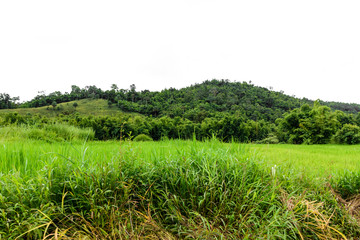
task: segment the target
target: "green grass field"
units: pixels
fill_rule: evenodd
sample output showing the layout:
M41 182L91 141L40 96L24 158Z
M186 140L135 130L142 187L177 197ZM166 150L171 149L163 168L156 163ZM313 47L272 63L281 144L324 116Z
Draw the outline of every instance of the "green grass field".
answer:
M276 145L262 144L234 144L218 143L226 148L236 146L237 148L244 149L255 157L258 162L264 167L269 168L275 166L293 170L301 174L324 177L341 175L345 171L360 171L360 145L298 145L280 144ZM3 139L1 143L3 144L4 148L13 148L10 152L16 152L20 154L22 151L26 160L39 159L37 156L41 156L41 153L57 153L66 156L77 153L82 147L79 143L69 143L53 144L40 141L28 141L22 142L18 140L12 141L7 141ZM145 158L152 158L152 155L159 151L163 154L176 155L179 148L189 145L190 141L176 141L176 145L169 141L167 145L162 142L157 142L133 143L132 146L140 154L145 156ZM90 156L89 160L96 162L100 162L110 158L111 159L117 156L122 145L117 141L102 142L98 141L93 142L91 141L86 143ZM4 130L1 134L7 134ZM0 155L4 158L4 152ZM14 161L11 154L11 161ZM10 158L5 155L5 159ZM6 169L1 172L7 172ZM199 142L199 145L204 144Z
M95 141L51 142L27 139L22 141L2 139L0 143L0 239L356 239L360 237L360 226L348 209L340 204L327 185L329 173L336 175L336 181L330 182L334 189L351 190L350 194L356 194L359 179L356 174L360 170L357 163L359 146L337 146L251 145L232 143L222 143L216 140L204 142L174 140L158 142L99 142ZM355 174L351 181L343 180L341 173L347 169L352 170ZM338 189L337 182L342 184Z
M360 145L292 145L288 144L266 145L258 145L249 145L249 148L257 154L259 159L263 159L264 163L269 166L273 166L275 165L295 170L300 174L325 177L341 175L346 171L360 171Z

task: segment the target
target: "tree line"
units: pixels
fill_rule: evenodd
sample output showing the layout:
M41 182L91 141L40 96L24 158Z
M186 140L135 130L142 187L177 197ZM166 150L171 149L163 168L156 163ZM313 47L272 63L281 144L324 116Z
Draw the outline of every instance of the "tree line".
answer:
M333 142L353 144L360 142L359 129L360 124L359 105L332 102L312 101L288 96L283 93L256 86L246 82L231 82L227 80L212 80L177 90L173 88L163 90L159 92L143 91L137 91L135 85L131 85L129 89L119 89L114 83L109 90L104 91L94 85L83 88L73 85L70 93L55 92L48 95L41 93L30 101L20 104L15 104L15 99L6 94L0 95L0 108L25 108L45 106L55 106L59 103L88 98L99 99L106 99L109 106L116 106L124 112L116 116L81 116L77 114L61 114L55 119L48 119L43 116L22 116L13 113L2 117L1 125L12 124L50 124L54 121L64 123L83 128L90 127L94 129L97 140L117 139L145 134L156 140L163 138L170 138L191 139L195 136L198 140L215 136L223 141L284 143L305 144L320 144Z
M120 114L117 116L85 116L78 114L74 114L66 115L60 114L55 118L50 118L38 115L20 115L16 113L9 113L0 118L0 126L13 125L35 125L40 128L47 126L48 124L63 123L81 128L92 128L95 133L95 139L99 140L122 139L130 139L141 134L146 134L155 140L168 139L191 139L195 138L199 140L208 139L214 137L227 142L233 141L240 142L273 143L314 144L339 143L344 144L355 144L360 143L360 114L347 114L341 111L332 111L329 107L321 105L320 102L315 102L313 106L305 104L286 113L282 117L277 119L274 123L263 119L256 121L251 119L247 119L242 115L224 113L215 117L207 117L199 122L190 120L186 118L177 116L172 118L168 116L156 117L140 115L126 114Z

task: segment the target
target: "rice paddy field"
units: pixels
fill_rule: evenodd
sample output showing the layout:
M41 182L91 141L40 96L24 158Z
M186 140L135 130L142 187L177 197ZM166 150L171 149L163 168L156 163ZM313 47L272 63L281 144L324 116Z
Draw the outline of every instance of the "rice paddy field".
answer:
M214 139L205 142L172 140L156 142L111 141L107 142L87 141L54 142L28 139L2 139L0 145L0 239L360 239L358 192L360 188L360 146L322 145L258 145L231 143L222 143Z
M263 159L264 163L270 166L275 166L292 169L302 175L310 176L327 177L332 176L332 177L341 175L349 171L354 171L356 172L360 170L360 145L332 145L328 144L324 145L292 145L288 144L260 145L249 145L249 149L253 150L253 154L257 154L258 159Z

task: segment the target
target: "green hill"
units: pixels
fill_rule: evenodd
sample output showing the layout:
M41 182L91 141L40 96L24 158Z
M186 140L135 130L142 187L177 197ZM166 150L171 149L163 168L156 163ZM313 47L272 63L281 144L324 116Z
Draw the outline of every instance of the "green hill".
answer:
M129 113L138 113L147 116L159 117L166 116L171 118L178 117L185 118L195 122L201 122L206 118L212 117L221 118L227 115L241 115L243 118L257 121L262 119L273 123L277 118L281 118L285 112L298 108L305 104L313 105L314 101L304 98L297 98L287 95L281 91L279 92L245 82L234 82L227 80L214 80L206 80L202 83L179 89L169 88L159 92L146 90L141 91L137 91L134 84L130 86L130 89L119 89L114 83L111 87L111 90L103 90L94 86L87 86L83 88L73 85L70 93L62 93L58 91L51 93L47 95L43 94L37 96L30 101L17 105L14 103L16 98L12 98L6 94L0 95L0 109L5 108L17 108L17 112L21 114L26 113L35 113L44 114L47 116L55 116L60 113L65 114L70 114L75 112L73 105L73 101L77 101L79 105L76 110L79 114L94 115L112 115L119 112L116 108ZM360 105L335 102L328 102L320 101L321 104L329 107L333 110L338 110L348 113L357 114L360 110ZM25 111L24 108L37 108Z
M4 114L14 112L16 112L22 115L26 115L29 114L33 115L37 114L42 115L48 117L55 117L61 114L66 115L77 113L81 115L92 115L97 116L106 115L113 116L118 114L122 112L119 108L114 105L109 106L107 101L103 99L82 99L79 100L62 103L57 104L56 107L50 106L46 106L35 108L28 108L6 109L0 109L0 114ZM77 108L74 107L74 103L77 103Z

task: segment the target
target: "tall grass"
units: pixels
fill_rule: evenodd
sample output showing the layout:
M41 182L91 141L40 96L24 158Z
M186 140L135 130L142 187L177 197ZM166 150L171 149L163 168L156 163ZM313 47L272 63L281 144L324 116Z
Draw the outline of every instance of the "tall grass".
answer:
M0 147L0 156L2 160L0 164L1 181L0 196L0 239L180 239L331 239L360 238L360 227L339 204L326 186L316 183L312 183L310 179L300 179L289 174L289 170L281 167L271 168L262 164L247 146L236 144L226 144L213 140L207 142L185 141L145 142L138 143L128 142L90 142L85 144L75 143L47 143L29 140L22 143L4 141Z
M95 134L93 130L89 128L83 129L72 126L66 124L57 123L53 124L44 125L43 127L39 126L30 126L26 125L16 126L18 125L0 127L0 139L4 140L15 139L13 140L25 139L29 139L49 141L49 142L60 141L90 140L94 139Z

